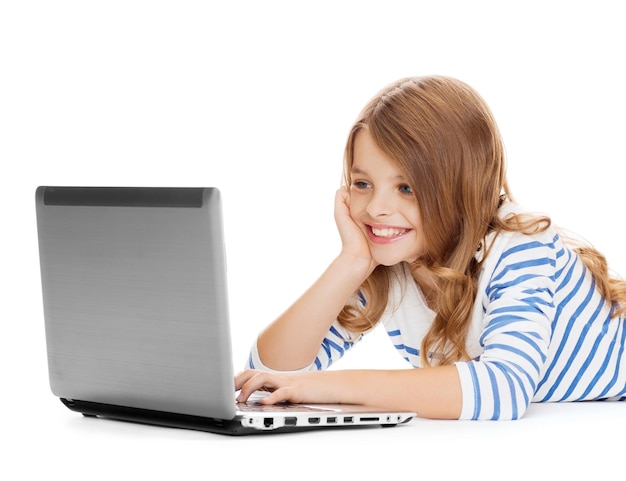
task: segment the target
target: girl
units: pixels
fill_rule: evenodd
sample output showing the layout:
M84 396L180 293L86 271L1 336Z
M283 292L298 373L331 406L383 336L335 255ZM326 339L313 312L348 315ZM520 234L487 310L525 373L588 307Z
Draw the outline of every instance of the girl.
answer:
M626 400L626 282L609 276L605 259L596 249L568 240L552 226L548 217L527 213L514 203L506 181L503 144L491 113L482 98L466 84L448 77L404 78L381 91L365 108L350 132L345 153L345 185L336 195L335 216L343 249L315 284L281 316L260 334L250 356L248 369L235 377L238 401L245 401L254 390L273 391L263 401L266 405L283 401L369 404L385 408L416 412L421 417L459 419L516 419L522 416L531 401ZM377 324L382 323L399 352L418 370L324 370Z

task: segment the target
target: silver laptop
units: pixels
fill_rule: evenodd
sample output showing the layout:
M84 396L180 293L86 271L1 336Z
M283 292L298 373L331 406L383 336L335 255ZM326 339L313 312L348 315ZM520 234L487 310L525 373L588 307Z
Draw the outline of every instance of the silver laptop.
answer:
M244 404L235 402L234 375L229 322L225 252L220 191L215 188L39 187L36 192L36 206L50 389L69 409L86 415L228 434L279 432L313 428L367 425L392 426L409 421L416 414L408 412L392 412L349 405L288 405L264 406L253 400Z

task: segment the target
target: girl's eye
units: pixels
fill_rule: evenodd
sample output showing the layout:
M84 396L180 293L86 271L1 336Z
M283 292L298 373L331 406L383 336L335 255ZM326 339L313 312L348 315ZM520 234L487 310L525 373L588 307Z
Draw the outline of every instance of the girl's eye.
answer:
M351 184L358 189L366 189L370 187L370 184L364 181L355 181Z
M399 189L401 193L406 194L412 195L413 193L413 192L410 186L404 184L400 186Z

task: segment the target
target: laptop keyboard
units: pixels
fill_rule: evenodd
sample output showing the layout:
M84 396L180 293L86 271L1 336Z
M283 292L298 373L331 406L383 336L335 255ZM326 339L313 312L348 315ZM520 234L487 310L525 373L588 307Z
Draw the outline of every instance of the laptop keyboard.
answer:
M237 403L237 408L243 412L274 412L278 411L301 412L309 412L313 411L326 412L332 412L336 410L330 408L324 408L317 406L306 405L302 404L288 403L284 402L272 405L266 405L262 404L258 401L242 403Z

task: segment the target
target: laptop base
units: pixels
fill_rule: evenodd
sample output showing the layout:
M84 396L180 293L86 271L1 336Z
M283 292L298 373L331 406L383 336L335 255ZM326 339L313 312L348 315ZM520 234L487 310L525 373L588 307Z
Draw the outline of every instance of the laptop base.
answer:
M296 427L286 426L269 430L261 430L254 428L248 428L242 425L240 420L236 418L232 420L219 419L183 414L173 413L93 402L60 398L61 402L69 409L86 417L97 417L142 424L173 428L203 431L218 434L236 436L254 434L283 433L309 431L322 429L314 426L306 427L300 426ZM382 424L376 425L338 426L333 429L354 429L378 427L394 427L400 424ZM334 428L325 425L325 430Z

